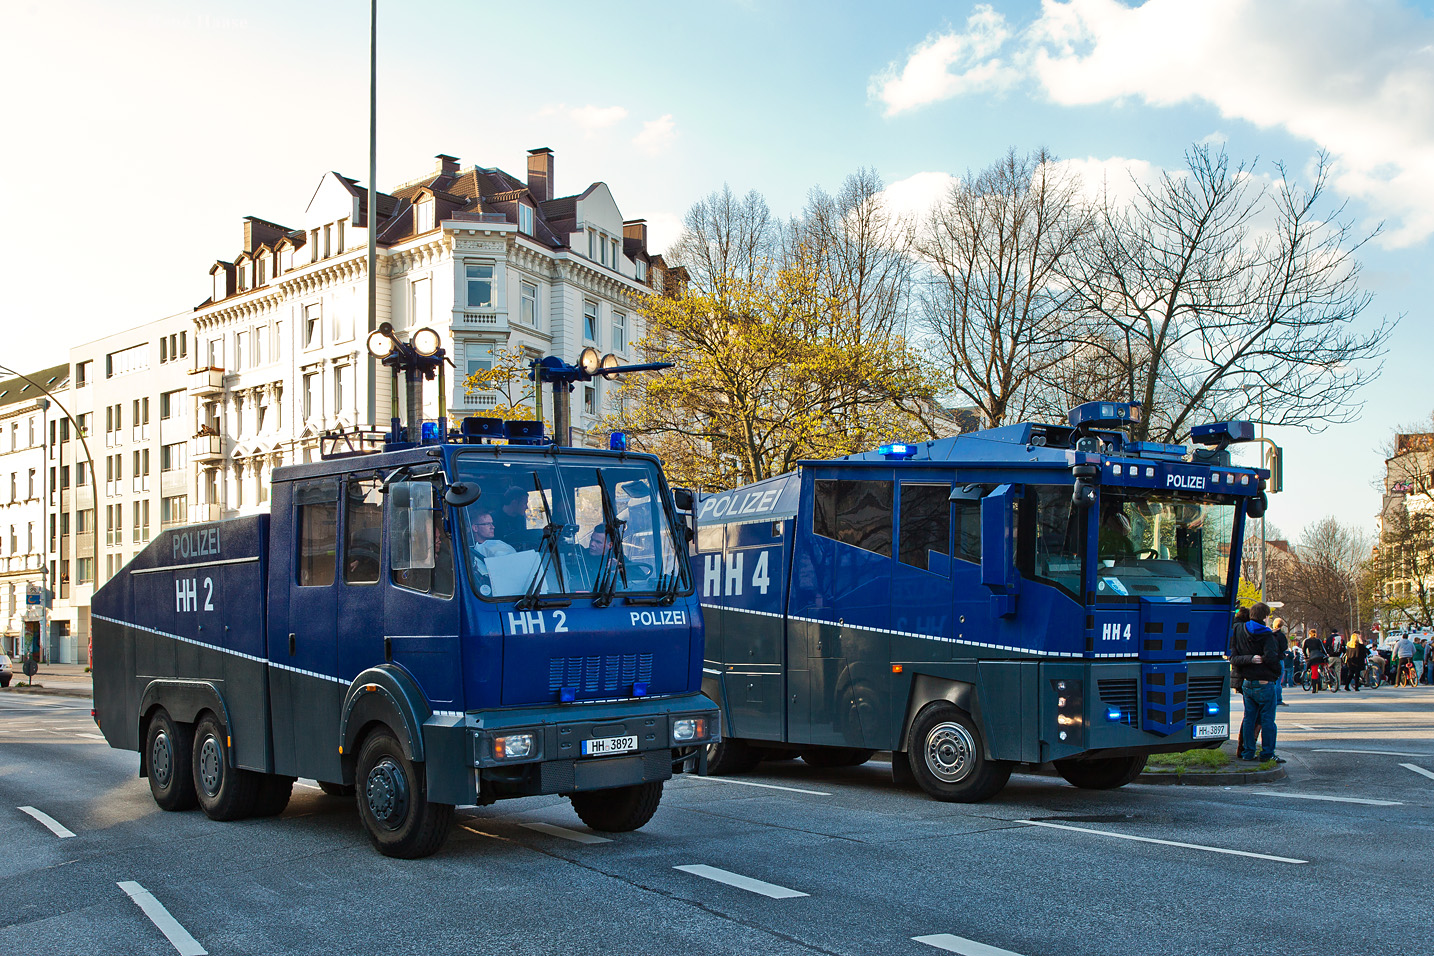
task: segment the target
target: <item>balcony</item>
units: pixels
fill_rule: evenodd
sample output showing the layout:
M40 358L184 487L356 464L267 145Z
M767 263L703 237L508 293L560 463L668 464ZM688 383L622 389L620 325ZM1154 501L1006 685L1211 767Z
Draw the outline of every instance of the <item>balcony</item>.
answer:
M223 384L224 370L216 368L205 368L192 371L189 378L188 392L190 396L200 398L216 396L223 392Z
M190 460L197 462L215 462L223 459L223 441L221 436L215 435L202 435L191 439L190 448Z
M216 521L220 520L222 516L222 506L217 503L200 503L191 508L188 520L192 523L198 523Z
M454 330L508 331L508 321L506 312L500 312L489 310L469 310L454 311L453 320Z

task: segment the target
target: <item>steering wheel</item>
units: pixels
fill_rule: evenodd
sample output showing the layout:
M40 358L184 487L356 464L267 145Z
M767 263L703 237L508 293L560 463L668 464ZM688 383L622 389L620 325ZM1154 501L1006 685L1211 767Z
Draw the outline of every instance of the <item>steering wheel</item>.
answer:
M1159 559L1159 553L1157 549L1151 548L1149 549L1142 549L1135 552L1135 558L1142 558Z
M651 581L655 576L654 570L649 564L633 564L626 567L628 577L630 581Z

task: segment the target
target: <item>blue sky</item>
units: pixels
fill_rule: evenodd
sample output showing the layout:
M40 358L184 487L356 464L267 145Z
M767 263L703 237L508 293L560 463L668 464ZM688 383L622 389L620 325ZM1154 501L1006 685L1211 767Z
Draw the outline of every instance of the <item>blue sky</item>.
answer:
M1321 148L1335 159L1335 191L1353 220L1386 232L1360 254L1374 315L1405 315L1361 421L1313 435L1291 430L1274 436L1287 447L1287 492L1274 501L1270 521L1289 534L1327 513L1372 529L1382 464L1377 448L1395 425L1425 419L1434 407L1426 304L1434 293L1429 267L1434 221L1434 13L1429 2L1302 0L1048 0L1044 2L855 4L753 0L672 5L547 3L537 7L457 2L404 5L380 0L380 187L425 173L439 151L522 174L527 148L553 147L560 193L605 180L627 218L647 217L658 245L672 238L687 206L722 184L762 191L779 214L795 213L813 185L834 188L857 167L877 168L900 200L916 208L950 176L988 165L1006 150L1046 147L1092 179L1177 168L1191 142L1221 140L1232 156L1304 171ZM0 66L10 134L0 160L7 226L0 238L5 337L0 362L35 367L64 360L68 346L193 306L207 295L207 266L237 253L244 214L296 224L321 173L332 168L363 180L367 167L367 2L245 2L11 3L6 15L9 52Z

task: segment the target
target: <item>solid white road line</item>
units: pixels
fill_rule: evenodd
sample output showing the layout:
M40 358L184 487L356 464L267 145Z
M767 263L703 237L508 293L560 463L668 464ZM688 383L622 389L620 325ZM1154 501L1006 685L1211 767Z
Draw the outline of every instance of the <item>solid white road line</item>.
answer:
M925 936L912 937L912 940L941 950L969 956L1020 956L1014 952L974 941L950 934L934 934Z
M1317 728L1304 724L1293 724L1292 726L1298 729L1310 732L1318 732Z
M105 738L99 734L81 732L76 734L77 737L99 740L104 740Z
M1293 864L1305 864L1309 861L1252 852L1137 836L1087 828L1052 823L1043 821L1018 820L1013 822L1029 825L1070 831L1146 843L1170 846L1228 855L1233 855Z
M17 808L30 816L51 830L57 837L64 838L75 837L74 833L45 813L33 807L27 806L22 806Z
M714 881L775 899L804 897L808 894L710 866L698 864L699 865L677 865L675 869Z
M1247 791L1252 795L1272 796L1308 800L1345 803L1373 806L1395 806L1404 805L1400 802L1365 798L1357 798L1284 792L1270 791Z
M181 956L207 956L207 952L179 923L153 895L137 882L130 881L116 883L140 908L144 913L166 937Z
M739 785L753 787L821 796L832 795L828 792L767 784L723 777L714 777L709 776L693 778L719 783Z
M322 788L318 784L317 780L311 780L307 778L300 778L295 781L297 786L322 792Z
M1316 748L1312 752L1355 754L1401 756L1434 758L1434 754L1377 750L1362 750L1346 749Z
M1423 768L1410 763L1401 763L1400 766L1431 779L1434 779L1434 772L1432 772Z
M593 834L572 830L559 826L541 822L527 822L520 824L525 828L582 844L598 844L612 842L611 839Z

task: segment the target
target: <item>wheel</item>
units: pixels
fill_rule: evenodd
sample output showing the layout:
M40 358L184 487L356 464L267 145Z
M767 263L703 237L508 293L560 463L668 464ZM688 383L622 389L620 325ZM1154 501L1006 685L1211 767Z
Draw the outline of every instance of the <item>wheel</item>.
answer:
M858 766L867 762L874 754L875 750L840 747L815 747L801 750L800 755L804 762L812 766L822 768L837 768Z
M353 797L356 791L355 786L323 781L318 781L318 785L322 792L327 795L337 797Z
M8 688L11 683L13 675L7 674L0 678L0 688Z
M1304 673L1299 678L1298 683L1302 690L1309 691L1311 688L1311 682L1308 673Z
M708 774L719 776L747 772L754 768L760 760L760 751L748 745L746 741L724 736L720 741L708 745Z
M356 799L361 819L375 848L385 856L412 859L428 856L436 851L446 838L453 816L453 805L430 803L426 797L426 782L422 766L411 763L404 755L396 738L386 729L371 734L365 741L358 755L356 779Z
M897 787L905 789L917 789L918 785L912 770L907 753L894 752L892 756L891 767L893 782Z
M575 793L568 795L575 811L582 821L592 829L610 832L626 832L638 829L650 820L659 805L663 789L662 780L624 787Z
M259 781L256 798L252 815L256 817L268 817L280 815L287 806L291 798L294 778L280 775L264 774Z
M220 721L213 714L206 714L197 724L192 748L193 780L199 805L206 815L215 820L235 820L250 816L254 809L261 774L231 766L227 733Z
M1147 758L1142 755L1138 756L1085 759L1056 760L1054 764L1057 771L1066 781L1079 788L1101 790L1116 789L1134 781L1144 769Z
M183 811L195 808L197 801L193 775L191 769L192 729L186 725L176 725L165 710L160 709L153 716L147 725L145 748L149 784L153 798L160 808L167 811Z
M918 785L934 799L955 802L976 802L987 799L1002 789L1008 780L1013 766L1011 762L991 760L984 754L984 742L970 717L948 702L941 701L929 705L920 712L913 723L907 743L908 763Z

